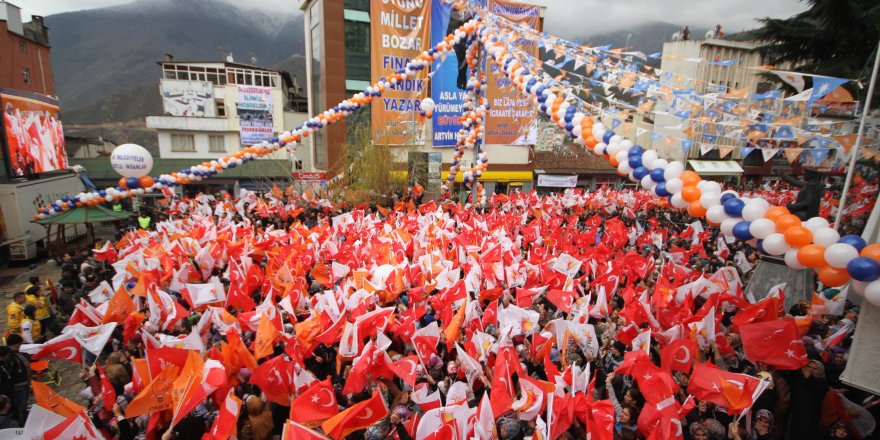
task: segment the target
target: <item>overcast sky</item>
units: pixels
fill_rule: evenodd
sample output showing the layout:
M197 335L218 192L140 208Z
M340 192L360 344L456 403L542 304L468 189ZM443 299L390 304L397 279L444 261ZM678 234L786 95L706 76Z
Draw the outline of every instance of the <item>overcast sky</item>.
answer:
M536 0L547 6L546 29L552 34L572 39L578 36L594 35L621 29L648 21L662 21L695 27L709 28L720 23L728 33L756 27L755 17L767 17L786 18L806 9L806 4L798 0L629 0ZM25 22L31 14L47 16L58 13L127 3L131 0L11 0L12 3L24 7ZM227 0L233 3L252 5L265 9L276 11L286 9L297 12L299 0L249 0L245 3L240 0ZM151 0L138 0L146 2Z

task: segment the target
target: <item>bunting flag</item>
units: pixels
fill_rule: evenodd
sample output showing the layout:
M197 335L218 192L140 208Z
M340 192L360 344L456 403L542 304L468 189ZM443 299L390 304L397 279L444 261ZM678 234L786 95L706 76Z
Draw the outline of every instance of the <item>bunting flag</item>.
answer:
M814 102L820 99L838 87L849 81L848 79L820 76L817 75L812 77L813 81L813 91L806 103L808 107L812 106Z

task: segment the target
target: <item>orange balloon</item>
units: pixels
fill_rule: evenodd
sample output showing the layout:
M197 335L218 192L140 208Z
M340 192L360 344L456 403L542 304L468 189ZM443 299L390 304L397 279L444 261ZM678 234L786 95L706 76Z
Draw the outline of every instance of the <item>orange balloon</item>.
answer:
M850 280L850 276L846 268L836 268L829 265L825 265L819 270L818 277L821 282L826 286L835 287L841 286L845 284Z
M695 172L689 170L682 173L680 178L685 186L695 186L702 180L699 175Z
M701 194L701 190L695 186L684 186L681 192L682 199L688 202L696 202L700 200Z
M598 141L596 140L594 136L590 135L585 138L585 144L592 149L593 148L598 144Z
M880 262L880 244L871 244L864 247L860 253L860 256L871 258L879 262Z
M619 164L618 160L617 160L616 156L609 156L608 159L611 165L616 168Z
M121 177L118 182L118 186L124 188L124 189L128 189L128 187L126 183L126 179L125 177Z
M774 206L769 208L765 214L765 218L767 218L775 222L777 218L790 213L786 208L778 206ZM777 232L781 232L778 227L777 225Z
M791 214L785 214L780 216L775 219L776 228L777 232L783 233L790 228L802 225L801 224L801 220L796 216Z
M798 225L790 227L784 231L784 237L787 243L794 247L801 247L812 243L812 232L803 226Z
M141 188L145 188L152 187L154 184L154 179L150 176L144 176L139 179L140 186Z
M798 262L807 267L816 268L825 265L825 261L824 257L825 247L820 245L813 244L809 244L800 248L797 255Z
M688 211L691 216L700 218L706 215L707 210L699 202L699 200L690 203L688 207Z

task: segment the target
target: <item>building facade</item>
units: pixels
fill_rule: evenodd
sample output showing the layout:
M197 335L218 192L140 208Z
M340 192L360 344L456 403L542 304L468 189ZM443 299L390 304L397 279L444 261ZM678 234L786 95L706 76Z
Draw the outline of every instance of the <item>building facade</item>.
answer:
M43 18L39 16L32 16L30 22L23 23L20 8L13 4L0 0L0 87L54 96L55 92L50 53L48 29L43 23Z
M370 28L371 21L369 0L300 0L300 8L304 13L306 41L307 83L310 115L318 114L368 87L371 79ZM532 146L490 145L482 146L490 160L489 171L484 174L481 180L487 193L504 192L515 189L530 190L533 184ZM351 122L342 121L328 126L311 136L315 168L337 173L344 159L346 138ZM439 153L442 158L441 170L449 170L452 160L453 148L436 148L431 145L431 120L423 124L424 132L413 138L427 140L406 148L422 152ZM369 106L352 116L360 121L370 122L370 110ZM547 9L540 2L533 0L522 2L541 6L541 24ZM466 152L461 169L469 169L472 153ZM395 162L405 163L407 155L401 152ZM443 171L442 178L445 182L447 172ZM461 182L461 172L457 180Z
M661 70L680 76L683 81L680 85L693 88L699 93L719 92L723 86L727 90L738 90L746 88L749 94L763 93L771 89L773 84L761 78L760 71L752 68L766 64L764 57L756 50L759 45L758 41L736 41L710 38L703 40L695 40L673 41L664 43ZM733 60L730 65L714 65L709 63Z
M303 98L299 96L288 73L232 62L180 62L169 60L159 63L163 71L158 90L163 100L163 115L147 116L146 125L157 130L160 159L216 159L240 149L249 135L251 117L265 122L264 132L278 133L304 122L307 114L296 110ZM309 149L300 147L294 159L284 149L262 158L277 160L291 158L291 171L308 171L313 166ZM258 93L263 95L264 114L251 113L249 103L239 102L242 97L247 99Z

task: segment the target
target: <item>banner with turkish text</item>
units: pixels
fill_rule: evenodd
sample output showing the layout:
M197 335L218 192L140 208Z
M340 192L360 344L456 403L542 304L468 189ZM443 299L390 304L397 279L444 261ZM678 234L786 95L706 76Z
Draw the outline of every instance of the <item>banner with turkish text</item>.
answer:
M371 78L373 83L393 74L429 47L430 41L429 33L431 4L430 0L381 0L371 2ZM427 69L418 72L417 78L404 80L392 89L386 89L382 96L374 101L371 109L374 138L377 142L393 145L413 144L418 142L419 133L423 134L423 130L412 130L417 127L424 127L417 119L421 100L425 98L427 91Z

